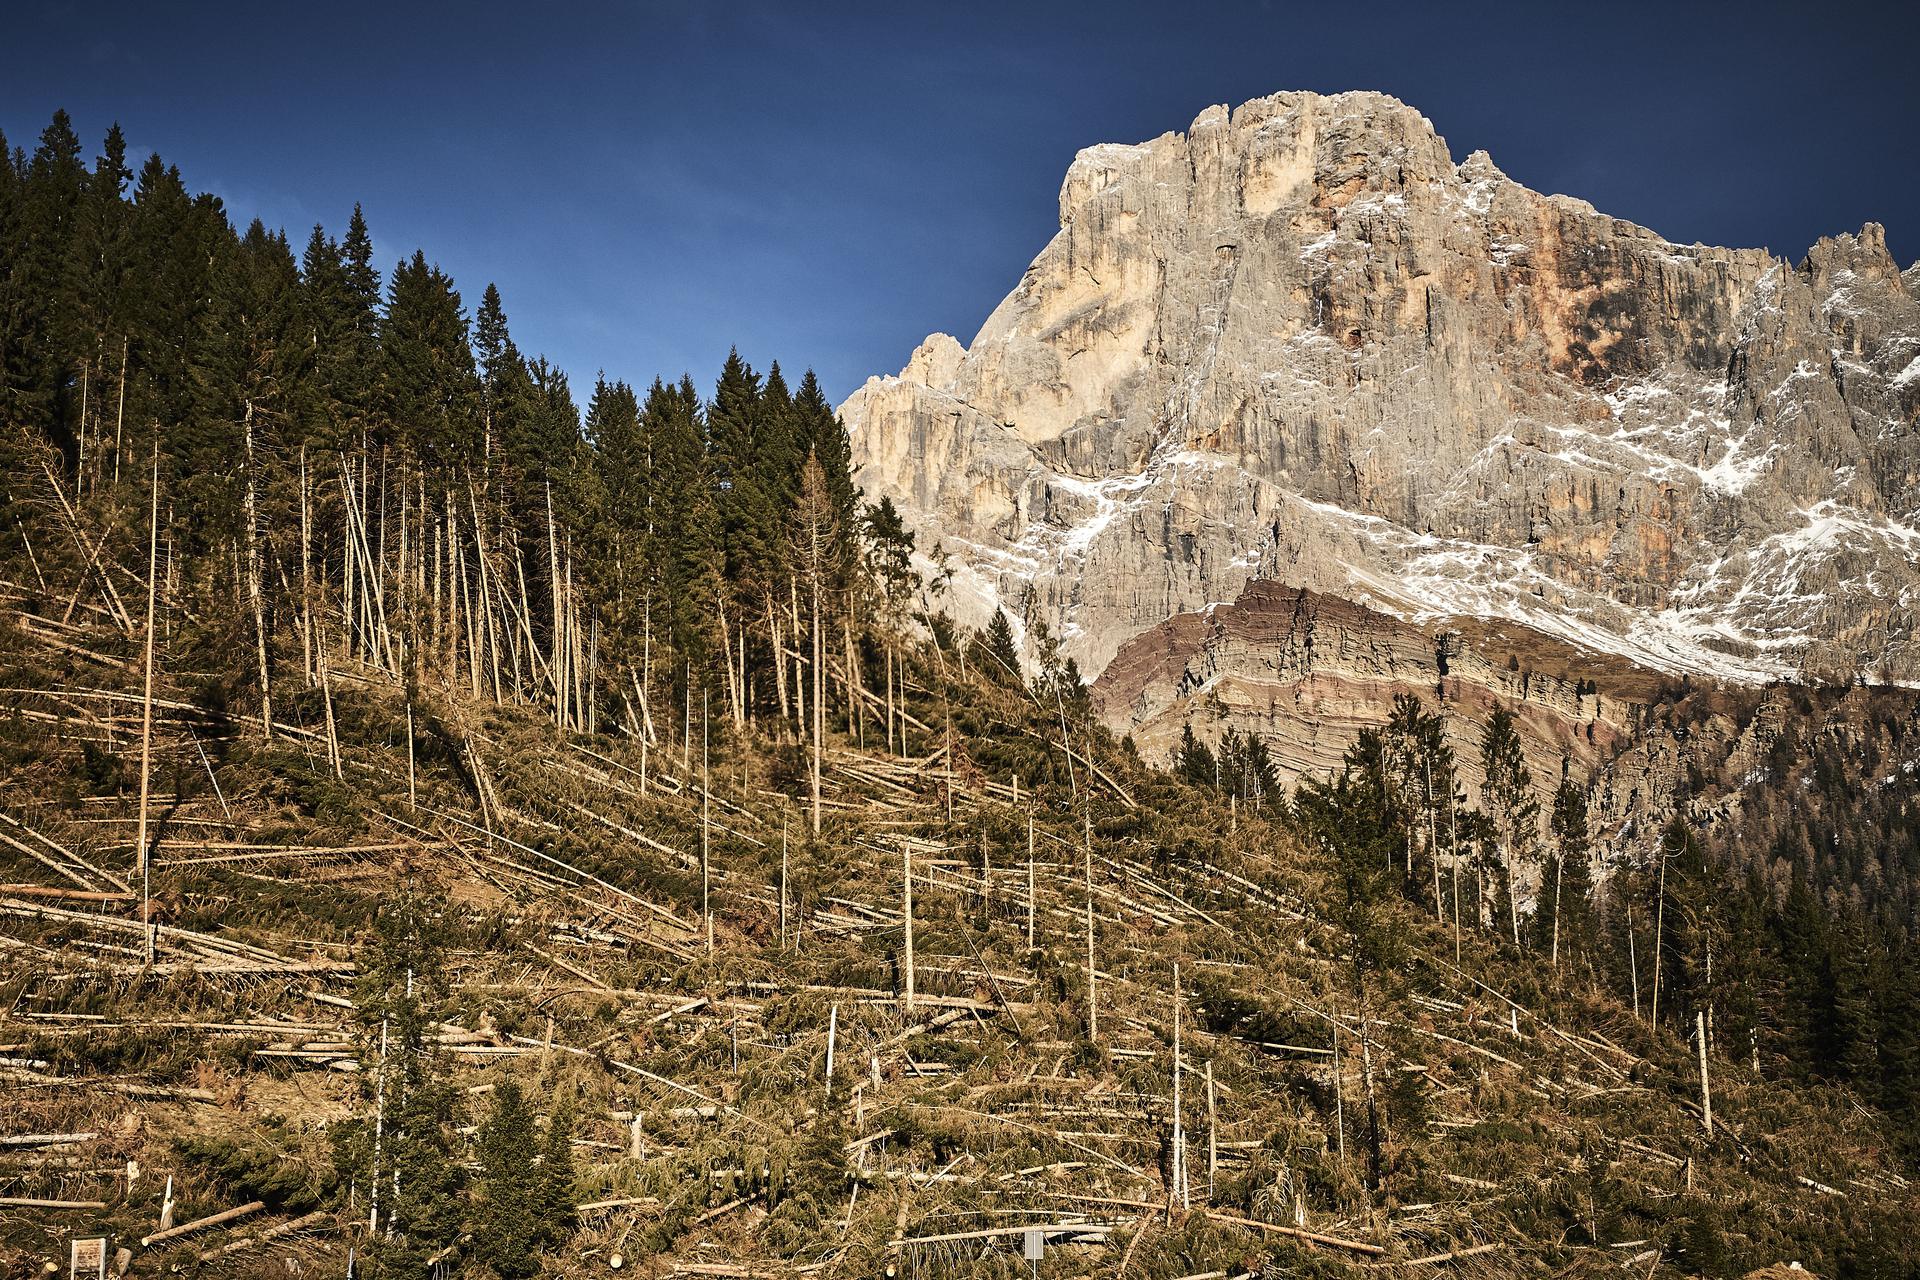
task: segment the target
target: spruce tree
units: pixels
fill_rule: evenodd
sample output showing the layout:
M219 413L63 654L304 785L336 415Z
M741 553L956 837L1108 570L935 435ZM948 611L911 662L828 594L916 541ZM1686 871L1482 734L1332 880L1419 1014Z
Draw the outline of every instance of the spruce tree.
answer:
M1592 888L1587 790L1574 782L1570 776L1563 776L1555 795L1550 825L1555 842L1544 866L1538 907L1534 921L1534 948L1547 953L1557 965L1563 956L1569 959L1584 954L1589 946Z
M554 1102L542 1144L534 1197L543 1239L548 1242L564 1239L573 1229L577 1213L576 1172L572 1152L575 1116L572 1100L561 1096Z
M494 1089L490 1111L475 1136L479 1175L469 1224L474 1258L503 1280L522 1280L537 1273L544 1229L540 1174L536 1162L539 1152L533 1117L519 1083L506 1079Z
M813 371L808 369L793 399L793 415L802 440L797 455L803 458L811 451L819 460L836 520L842 528L853 529L859 516L860 491L852 479L851 445L844 424L833 411ZM842 569L843 573L851 571L851 559Z
M77 373L81 323L77 292L73 287L75 248L88 175L81 158L81 147L65 111L56 111L26 166L17 215L21 221L9 264L7 365L0 380L0 416L11 421L43 424L69 452L76 435L79 391Z
M1518 867L1527 860L1535 839L1539 805L1531 795L1531 779L1512 713L1504 707L1497 707L1490 718L1482 737L1483 792L1486 811L1496 830L1499 843L1502 880L1500 887L1515 944L1521 941L1516 902Z
M371 938L358 952L354 1002L361 1061L371 1066L360 1074L362 1113L342 1134L337 1148L342 1181L352 1185L371 1228L364 1251L378 1277L414 1277L426 1272L426 1260L454 1244L460 1231L464 1175L452 1152L461 1092L451 1083L437 1034L449 994L444 967L444 901L407 883L382 901Z
M90 453L111 476L113 459L107 456L118 419L118 393L108 398L123 371L123 357L131 341L123 311L131 263L130 212L123 198L132 173L127 166L125 140L117 124L109 130L85 186L70 249L82 378L86 381L81 401L93 424L80 423L79 436L91 438Z
M387 305L380 331L380 398L386 429L392 433L378 442L398 444L429 467L443 469L450 479L479 455L478 384L465 314L451 279L418 251L397 265L390 278ZM355 273L349 261L349 278Z
M1191 723L1183 725L1182 737L1174 755L1173 765L1175 773L1190 785L1212 789L1218 784L1218 763L1213 751L1193 733Z
M1002 684L1011 683L1018 685L1022 680L1018 648L1014 639L1010 622L1003 609L997 608L988 625L975 641L973 661L989 679Z

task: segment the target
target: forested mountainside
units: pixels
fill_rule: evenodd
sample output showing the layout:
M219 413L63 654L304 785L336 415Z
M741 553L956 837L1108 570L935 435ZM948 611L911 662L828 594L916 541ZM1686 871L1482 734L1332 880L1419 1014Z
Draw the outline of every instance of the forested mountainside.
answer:
M136 1275L1024 1275L1027 1233L1044 1241L1043 1276L1736 1274L1793 1260L1826 1277L1913 1274L1920 1007L1914 972L1914 719L1893 693L1781 689L1759 786L1732 807L1719 777L1691 774L1648 859L1595 878L1585 779L1571 774L1542 813L1527 752L1503 702L1464 740L1418 697L1289 789L1260 738L1185 739L1172 772L1103 725L1075 663L1038 627L958 625L900 514L854 489L847 434L814 383L730 358L714 383L601 381L581 416L562 376L517 347L493 289L474 311L423 254L378 270L362 219L293 247L258 224L242 232L156 158L132 179L115 132L90 166L63 116L0 175L0 1255L10 1273L65 1265L69 1238L107 1236L110 1268ZM1725 693L1702 686L1656 704L1676 740L1716 725Z

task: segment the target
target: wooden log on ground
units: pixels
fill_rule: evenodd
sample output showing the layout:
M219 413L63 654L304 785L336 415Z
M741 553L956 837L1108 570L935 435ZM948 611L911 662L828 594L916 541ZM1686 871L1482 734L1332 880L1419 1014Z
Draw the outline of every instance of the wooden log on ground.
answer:
M206 1262L320 1225L329 1220L331 1215L324 1211L315 1211L304 1216L272 1227L264 1231L232 1241L219 1249L200 1253L198 1261Z
M143 1237L140 1242L142 1247L149 1247L157 1243L177 1238L193 1232L225 1223L264 1209L266 1205L261 1201L255 1201Z
M1282 1235L1305 1240L1312 1243L1373 1256L1381 1256L1388 1252L1386 1247L1329 1235L1302 1228L1269 1223L1215 1211L1207 1211L1206 1216L1213 1221L1250 1228L1267 1233Z
M99 1135L93 1131L61 1134L29 1134L14 1136L0 1136L0 1147L38 1147L56 1145L74 1144L95 1139Z

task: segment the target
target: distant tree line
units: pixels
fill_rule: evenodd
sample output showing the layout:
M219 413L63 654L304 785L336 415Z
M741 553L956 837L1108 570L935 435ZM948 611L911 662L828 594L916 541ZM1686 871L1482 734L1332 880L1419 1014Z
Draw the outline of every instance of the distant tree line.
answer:
M1793 1080L1845 1086L1890 1115L1920 1157L1920 967L1912 964L1920 864L1920 778L1882 778L1875 735L1785 738L1774 745L1769 779L1734 829L1742 834L1711 847L1686 814L1686 795L1644 859L1615 866L1596 883L1586 786L1564 769L1548 813L1541 815L1510 712L1497 708L1480 731L1484 780L1477 805L1459 780L1441 714L1402 694L1385 727L1362 732L1331 780L1304 780L1290 800L1280 793L1263 745L1231 732L1215 752L1186 731L1172 758L1175 772L1194 785L1226 790L1285 819L1345 869L1356 938L1380 923L1368 904L1398 897L1460 935L1463 930L1536 958L1555 983L1606 990L1650 1025L1690 1038L1703 1024L1711 1052ZM1915 730L1893 709L1878 728L1895 743ZM1514 885L1537 884L1529 906Z

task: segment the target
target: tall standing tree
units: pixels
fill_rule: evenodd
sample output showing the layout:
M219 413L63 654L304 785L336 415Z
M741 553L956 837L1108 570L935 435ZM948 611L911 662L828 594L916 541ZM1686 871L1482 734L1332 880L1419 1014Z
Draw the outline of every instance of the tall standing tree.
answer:
M16 204L17 231L9 248L7 301L0 323L0 419L42 424L70 454L76 447L82 319L78 293L72 286L75 270L75 241L79 231L88 178L78 138L65 111L56 111L25 167Z
M1190 785L1211 789L1217 786L1219 779L1217 758L1211 748L1194 734L1190 722L1183 726L1182 736L1173 758L1174 773Z
M398 264L390 277L387 303L380 334L380 396L385 428L392 436L377 442L398 444L427 467L438 469L449 478L478 460L480 439L477 420L478 384L465 314L452 279L418 252Z
M1410 819L1410 846L1424 855L1431 868L1432 894L1436 918L1443 914L1440 869L1441 830L1451 830L1450 809L1456 785L1453 749L1447 740L1444 720L1439 713L1428 711L1417 695L1401 694L1394 698L1394 707L1384 734L1393 768L1396 792ZM1420 889L1414 873L1415 855L1410 852L1408 866L1410 892Z
M354 1005L362 1062L371 1065L359 1075L364 1114L342 1132L336 1150L342 1176L354 1189L356 1209L365 1206L365 1252L377 1277L416 1277L427 1273L427 1260L455 1244L461 1227L464 1174L453 1152L461 1092L452 1084L437 1038L449 995L443 959L446 945L443 900L409 883L382 900L371 937L358 953Z
M1504 707L1497 707L1490 718L1482 737L1481 756L1484 774L1483 805L1498 837L1503 886L1515 946L1521 942L1517 903L1516 865L1526 860L1537 836L1538 802L1532 798L1531 777L1512 713Z
M821 798L823 747L825 723L824 698L825 636L830 578L838 558L842 532L818 457L810 454L803 468L799 498L795 511L792 535L796 561L806 584L810 603L811 689L810 695L812 759L811 784L811 830L817 840L821 831Z
M1565 770L1555 796L1549 825L1555 842L1543 868L1541 906L1535 917L1536 950L1544 946L1557 973L1563 948L1573 955L1585 955L1591 940L1592 890L1587 792Z
M1012 631L1011 624L1003 609L996 609L988 625L974 642L973 661L989 679L999 683L1019 685L1022 681L1019 652Z

